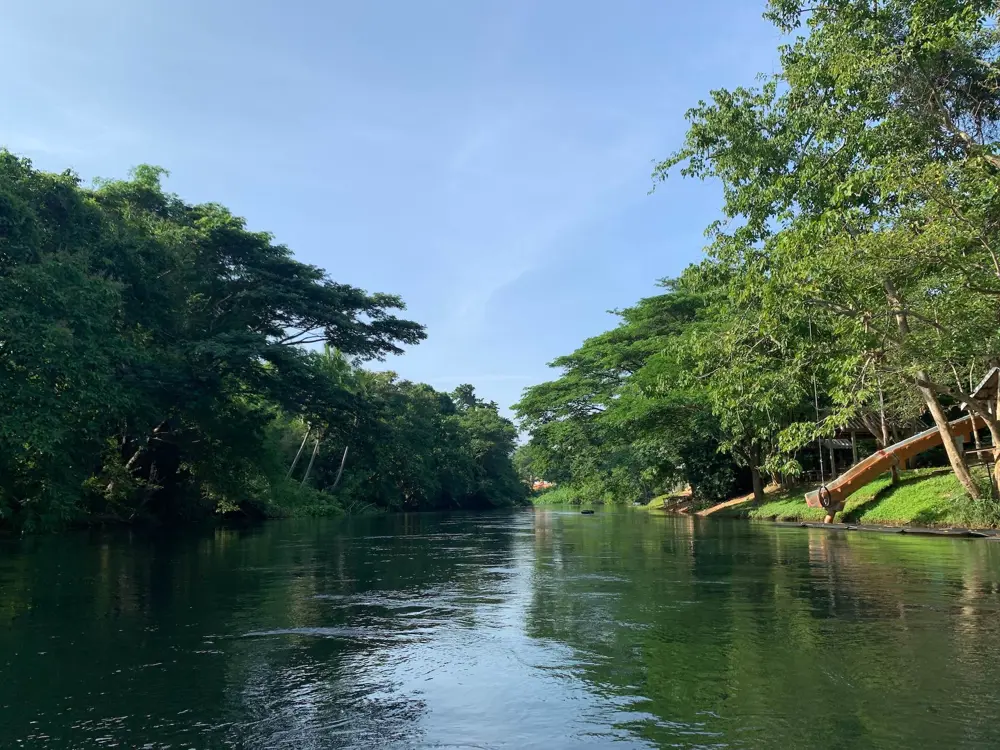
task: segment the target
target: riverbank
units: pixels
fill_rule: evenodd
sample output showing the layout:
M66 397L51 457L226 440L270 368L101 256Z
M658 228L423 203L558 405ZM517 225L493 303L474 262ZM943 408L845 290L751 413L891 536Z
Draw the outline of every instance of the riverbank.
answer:
M954 476L948 469L933 468L902 472L900 482L894 486L888 473L867 484L848 498L844 511L837 516L837 521L845 523L896 526L1000 528L1000 511L983 503L975 503L966 497ZM825 515L825 510L806 506L805 493L815 488L804 485L790 489L776 490L770 493L766 502L755 506L750 495L715 511L713 516L780 522L822 522ZM669 510L671 501L658 498L659 506L651 510Z
M951 471L946 468L935 467L901 472L899 484L892 485L890 474L886 473L855 492L847 500L844 511L835 519L840 523L882 526L941 528L959 527L986 529L1000 529L1000 509L988 503L977 503L968 499ZM754 505L752 493L732 499L718 505L699 509L688 494L664 495L637 509L655 513L680 513L776 522L823 522L826 512L822 509L808 507L804 495L817 487L810 484L787 489L771 486L766 489L767 500L759 505ZM584 501L580 492L567 486L553 488L531 498L533 504L543 506L593 507L593 503ZM981 470L978 478L985 482L987 478Z

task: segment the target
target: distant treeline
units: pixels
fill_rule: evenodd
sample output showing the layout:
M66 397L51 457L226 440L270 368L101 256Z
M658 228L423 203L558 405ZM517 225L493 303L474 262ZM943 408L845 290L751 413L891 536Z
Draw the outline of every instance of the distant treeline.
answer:
M0 151L0 525L31 530L87 521L192 520L222 513L256 516L363 509L483 508L520 503L526 494L510 462L517 435L513 424L465 384L450 394L360 367L424 339L423 326L395 315L404 307L398 296L372 294L331 280L322 269L299 262L267 233L247 231L243 221L218 204L190 205L161 188L162 169L139 167L127 181L106 181L87 189L73 173L48 174L6 151Z
M665 292L621 312L622 324L551 364L563 372L557 379L528 389L516 410L532 438L517 457L522 473L570 485L588 500L641 500L687 483L704 502L730 496L741 472L750 472L758 499L769 476L785 483L819 469L820 440L845 427L866 431L880 447L931 424L950 437L947 421L962 403L977 417L982 441L1000 447L1000 425L994 396L969 397L979 380L1000 361L1000 43L996 2L966 0L771 0L765 14L790 41L780 48L780 70L755 87L716 91L687 114L691 126L681 148L655 168L656 181L674 173L721 182L724 199L720 219L709 227L705 261L662 283ZM971 472L963 453L947 438L946 457L970 498L998 498L998 453L991 478Z

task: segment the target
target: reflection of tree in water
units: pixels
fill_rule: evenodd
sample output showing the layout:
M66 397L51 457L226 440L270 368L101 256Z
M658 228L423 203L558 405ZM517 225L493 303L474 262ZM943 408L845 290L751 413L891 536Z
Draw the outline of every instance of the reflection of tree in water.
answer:
M53 746L93 746L103 736L127 746L151 742L178 746L287 747L446 744L467 734L495 738L500 727L528 738L570 727L575 740L616 738L627 744L751 747L973 746L992 742L992 718L1000 690L993 679L1000 610L1000 544L824 532L631 513L584 516L546 511L520 516L430 516L281 523L258 528L144 538L134 536L71 535L13 544L0 559L0 648L5 657L0 746L39 745L42 732Z
M418 722L427 707L419 697L398 693L399 686L387 681L383 665L393 650L389 641L369 642L360 639L299 636L274 636L268 647L255 640L232 659L229 672L233 679L226 710L234 719L224 736L235 747L284 748L313 748L377 746L414 740L418 734Z
M427 516L350 520L332 545L327 530L303 545L318 557L303 566L307 573L294 580L293 606L283 628L253 632L235 648L230 663L230 712L235 716L261 718L235 725L229 734L239 746L276 747L342 747L406 745L419 740L426 702L405 685L399 674L442 625L474 628L482 593L490 591L491 565L508 563L510 551L509 529L504 525L476 524L474 534L468 523ZM289 597L288 585L274 593L280 598Z
M972 746L990 736L991 709L1000 691L990 676L997 665L994 646L1000 625L997 588L1000 546L956 541L844 535L726 522L699 523L677 519L639 519L625 515L594 524L572 516L559 516L537 556L536 588L527 623L532 635L569 643L581 657L580 675L597 690L624 698L637 718L629 726L635 734L665 744L693 745L709 742L701 731L728 745L754 747Z
M429 637L444 622L475 625L477 592L489 591L490 565L508 564L511 534L500 524L464 522L426 515L337 521L288 522L244 530L214 530L205 535L109 536L80 535L31 540L0 563L0 646L11 658L0 697L6 715L18 720L0 722L0 747L43 731L54 741L84 746L103 736L128 744L138 738L203 746L207 742L243 747L334 747L411 739L426 708L421 698L395 691L388 668L402 649Z

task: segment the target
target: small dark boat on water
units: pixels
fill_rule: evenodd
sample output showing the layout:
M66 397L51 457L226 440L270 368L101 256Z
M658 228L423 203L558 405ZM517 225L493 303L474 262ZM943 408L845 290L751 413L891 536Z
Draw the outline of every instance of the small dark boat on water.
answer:
M591 515L595 513L595 511L593 510L581 510L581 514L586 515Z

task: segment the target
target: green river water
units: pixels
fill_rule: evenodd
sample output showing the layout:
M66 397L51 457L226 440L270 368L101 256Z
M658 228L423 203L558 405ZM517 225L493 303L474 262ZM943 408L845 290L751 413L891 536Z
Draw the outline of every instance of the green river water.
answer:
M272 522L249 529L165 534L79 533L0 543L0 748L574 748L578 747L783 748L1000 747L1000 543L841 533L627 512L522 511L481 515L420 515Z

